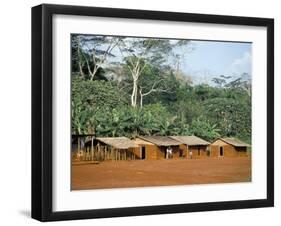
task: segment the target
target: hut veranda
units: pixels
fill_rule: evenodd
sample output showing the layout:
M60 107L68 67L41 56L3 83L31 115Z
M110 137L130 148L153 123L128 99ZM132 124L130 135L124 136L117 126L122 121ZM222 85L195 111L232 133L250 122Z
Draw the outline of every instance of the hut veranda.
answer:
M76 157L74 152L73 158L74 160L83 161L94 161L117 160L127 160L131 159L131 160L135 159L135 153L134 155L135 148L139 148L134 142L129 139L125 137L117 137L95 138L92 136L88 136L85 140L83 150L76 150Z

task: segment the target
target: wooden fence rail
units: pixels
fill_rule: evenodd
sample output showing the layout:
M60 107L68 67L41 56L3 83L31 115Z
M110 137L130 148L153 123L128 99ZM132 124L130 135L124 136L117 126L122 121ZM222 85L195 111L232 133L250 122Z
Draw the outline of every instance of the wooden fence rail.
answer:
M135 150L133 149L116 149L112 147L108 146L97 145L95 146L85 146L83 150L77 151L77 153L76 160L81 161L98 161L98 162L110 160L114 161L127 160L134 160L136 159Z

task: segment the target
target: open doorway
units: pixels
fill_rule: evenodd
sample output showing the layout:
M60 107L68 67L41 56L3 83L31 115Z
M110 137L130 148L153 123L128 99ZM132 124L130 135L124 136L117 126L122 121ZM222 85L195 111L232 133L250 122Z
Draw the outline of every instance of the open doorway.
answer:
M222 156L224 155L224 151L222 146L220 146L220 153L219 151L221 157Z
M179 156L180 158L184 157L183 152L183 150L181 149L179 149Z
M145 147L141 147L141 159L145 159L146 158L146 154Z

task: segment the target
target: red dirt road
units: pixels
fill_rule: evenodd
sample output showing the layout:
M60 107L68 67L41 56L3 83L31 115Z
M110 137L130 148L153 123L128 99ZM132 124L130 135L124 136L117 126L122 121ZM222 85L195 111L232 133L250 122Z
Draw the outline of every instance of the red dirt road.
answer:
M178 185L191 184L221 183L240 182L247 182L251 181L251 159L248 157L240 157L236 158L216 158L198 159L190 160L186 159L168 160L145 160L123 161L108 161L97 164L72 164L72 190L92 189L113 188L139 187L152 186Z

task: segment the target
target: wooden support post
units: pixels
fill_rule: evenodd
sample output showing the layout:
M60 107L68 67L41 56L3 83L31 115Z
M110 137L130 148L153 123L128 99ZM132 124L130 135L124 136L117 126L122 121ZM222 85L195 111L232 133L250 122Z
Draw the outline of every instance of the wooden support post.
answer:
M114 160L113 151L112 147L110 147L111 160L113 161Z
M96 160L95 156L96 150L96 146L94 146L93 149L93 160L95 161Z
M91 141L91 161L93 161L94 160L93 155L94 148L93 143L94 138L92 136Z
M83 160L86 161L87 159L87 152L85 150L81 149L81 150L83 154Z
M77 150L80 155L80 139L78 134L77 141ZM78 157L80 158L82 157ZM79 160L80 160L81 159L79 159Z
M85 159L87 162L88 158L87 148L83 148L83 152L85 153Z
M136 156L135 155L135 147L133 150L133 159L134 161Z
M95 146L94 151L94 160L97 161L97 146Z
M110 149L108 147L107 152L107 159L110 160Z
M98 143L97 150L97 161L100 161L100 145Z
M102 160L104 161L105 148L107 146L104 146L102 150Z
M101 146L100 149L100 161L102 161L102 154L104 147L105 146Z
M132 152L132 160L135 160L135 147Z
M101 162L102 160L102 154L103 146L101 146L99 152L99 158Z

